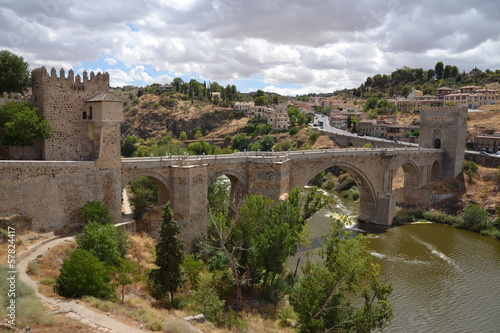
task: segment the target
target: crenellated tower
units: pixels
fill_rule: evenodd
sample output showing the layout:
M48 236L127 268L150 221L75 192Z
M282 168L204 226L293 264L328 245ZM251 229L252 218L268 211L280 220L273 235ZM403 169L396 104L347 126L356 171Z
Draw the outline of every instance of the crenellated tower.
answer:
M429 107L421 109L421 115L419 141L420 147L427 148L439 148L444 150L442 170L441 178L450 180L455 178L462 172L463 167L467 129L467 108L459 107Z
M52 128L51 138L43 141L43 160L94 160L108 163L112 160L119 161L120 155L120 123L122 119L122 101L109 95L109 74L83 72L83 77L74 74L73 70L69 70L66 77L65 69L61 69L57 77L56 68L52 68L49 75L45 67L41 67L32 71L32 93L31 104L36 107L42 112Z

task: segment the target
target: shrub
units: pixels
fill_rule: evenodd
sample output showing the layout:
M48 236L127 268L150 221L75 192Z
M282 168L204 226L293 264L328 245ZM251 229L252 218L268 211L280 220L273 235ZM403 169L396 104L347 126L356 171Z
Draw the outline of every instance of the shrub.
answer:
M84 223L88 223L92 221L102 224L110 224L114 221L111 215L108 208L104 206L98 201L92 201L86 203L83 207L78 210L78 216Z
M65 259L61 268L60 275L56 283L56 289L60 295L68 297L81 297L87 295L103 299L110 298L114 295L114 289L111 284L107 269L103 263L89 251L81 249L75 249L66 260Z
M356 186L356 184L355 179L349 176L345 178L341 181L341 182L337 187L337 191L342 192L350 189L351 187Z
M480 206L476 204L472 204L467 206L464 210L463 222L464 223L460 226L473 231L478 231L483 229L487 229L490 224L490 220L487 212Z
M30 261L29 263L28 261L27 271L26 271L28 274L36 276L40 274L41 273L41 269L39 265L36 261Z
M469 180L472 180L477 174L478 166L475 162L467 160L465 160L464 163L464 171L469 178Z
M289 133L290 135L294 135L298 133L299 131L300 130L296 127L293 127L289 129Z
M292 325L291 324L290 320L294 318L294 312L292 308L288 307L283 307L277 310L277 318L279 322L282 327L289 327Z
M429 221L446 224L451 225L460 225L463 223L463 219L460 217L446 214L446 213L435 211L432 211L428 212L424 212L423 214L423 218Z
M309 138L309 139L311 143L315 143L318 138L319 138L320 134L320 132L316 131L314 131L310 133Z
M225 301L220 299L214 288L210 284L210 276L201 276L197 289L191 294L192 306L192 310L203 313L208 320L216 325L221 325L224 321L223 313L223 309Z
M193 332L192 328L189 324L182 320L178 319L173 319L165 322L162 329L164 332L175 333L186 333Z
M46 285L50 285L55 286L56 284L56 279L52 278L43 278L39 280L40 284Z
M195 258L196 257L192 254L187 254L189 255L186 255L181 265L181 266L183 272L187 277L190 282L191 288L195 288L197 286L198 282L198 278L200 273L203 269L204 265L204 262Z

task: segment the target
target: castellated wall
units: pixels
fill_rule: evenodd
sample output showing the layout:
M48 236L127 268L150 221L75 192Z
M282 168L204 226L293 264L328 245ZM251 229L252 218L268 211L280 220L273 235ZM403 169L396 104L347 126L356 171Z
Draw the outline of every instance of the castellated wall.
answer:
M0 161L0 213L19 213L27 215L33 219L32 229L41 231L60 229L67 225L78 223L78 209L89 201L100 201L109 208L117 221L121 219L121 175L119 170L105 169L98 168L93 161L85 162L9 161Z
M52 128L51 138L44 141L42 159L57 161L76 161L82 157L86 160L93 160L98 158L92 139L89 135L89 120L84 119L85 101L95 95L109 92L109 73L95 75L92 71L88 77L86 70L83 74L83 78L79 75L74 76L73 70L69 70L66 78L65 70L61 69L58 77L53 67L49 76L45 67L41 67L32 71L32 93L31 104L36 107L42 112Z

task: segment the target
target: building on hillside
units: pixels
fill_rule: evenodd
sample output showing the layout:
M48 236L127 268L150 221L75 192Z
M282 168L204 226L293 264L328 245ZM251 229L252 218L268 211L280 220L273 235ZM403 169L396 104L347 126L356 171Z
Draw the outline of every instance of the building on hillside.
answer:
M236 102L234 108L235 111L239 111L246 112L250 111L250 108L256 105L254 103L253 101L251 102Z
M500 132L496 132L492 135L478 135L474 136L474 138L473 149L477 151L485 151L489 153L498 153L500 150Z
M160 92L168 92L173 91L173 86L169 84L164 84L166 85L161 85L157 87L157 91Z
M212 99L217 98L221 99L221 92L213 92L211 93Z
M265 106L255 106L253 102L237 102L235 105L235 110L245 112L247 117L251 119L255 119L260 117L266 119L268 124L275 130L281 130L288 129L289 119L286 105L278 105L273 108L269 108Z

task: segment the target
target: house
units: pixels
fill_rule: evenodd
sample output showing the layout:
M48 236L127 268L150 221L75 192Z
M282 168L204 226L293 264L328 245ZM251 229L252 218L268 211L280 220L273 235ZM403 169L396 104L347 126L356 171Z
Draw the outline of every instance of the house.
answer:
M157 87L157 91L160 92L166 92L173 91L173 86L169 84L164 84L166 85L161 85Z
M500 150L500 132L496 132L492 135L478 135L474 136L474 140L473 149L477 151L485 151L489 153L498 153Z

